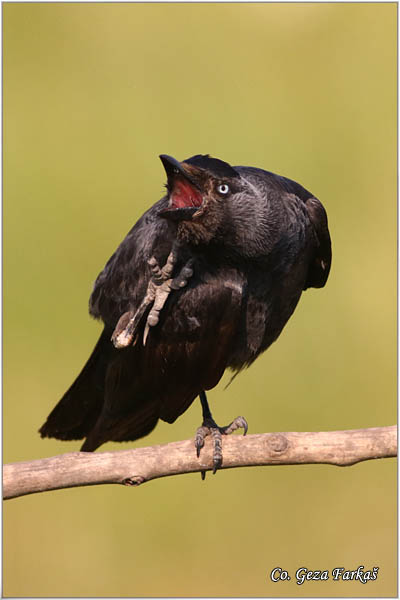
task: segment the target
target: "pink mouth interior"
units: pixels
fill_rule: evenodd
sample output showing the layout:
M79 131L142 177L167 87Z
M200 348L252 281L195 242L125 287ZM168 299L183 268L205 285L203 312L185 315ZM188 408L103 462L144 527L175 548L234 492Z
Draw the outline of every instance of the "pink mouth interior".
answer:
M200 192L190 184L187 180L179 178L175 180L173 190L170 196L170 208L178 208L197 207L201 206L202 202L202 196Z

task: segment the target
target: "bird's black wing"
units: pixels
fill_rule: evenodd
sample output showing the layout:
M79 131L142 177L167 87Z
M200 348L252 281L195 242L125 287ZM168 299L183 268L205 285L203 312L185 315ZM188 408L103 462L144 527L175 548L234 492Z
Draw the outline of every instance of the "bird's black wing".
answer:
M138 221L128 234L108 261L103 270L96 279L89 303L90 314L96 318L101 318L105 324L107 330L113 330L120 316L128 311L136 311L145 294L150 277L149 259L154 256L160 264L164 264L176 236L174 225L158 216L160 211L166 208L168 202L166 196L150 208Z
M319 200L314 197L311 197L304 202L311 222L313 226L317 241L317 248L315 252L314 258L310 265L307 279L304 290L310 287L320 288L324 286L327 280L330 271L332 255L331 250L331 241L329 232L326 212Z
M186 410L201 391L213 388L221 378L227 365L238 330L242 307L243 293L243 282L239 274L210 276L195 271L195 275L188 286L170 296L161 314L159 323L151 329L145 346L139 341L134 345L114 352L107 369L105 380L104 403L101 413L94 427L88 434L82 450L91 451L107 441L131 441L144 436L152 430L159 419L172 423Z
M105 327L89 359L79 375L49 415L40 431L41 437L53 437L64 440L81 439L86 436L95 424L103 408L107 371L114 358L119 352L114 347L111 341L111 335L116 323L122 314L129 310L135 310L142 300L150 277L147 261L154 254L162 263L168 253L173 242L174 233L168 222L157 217L159 211L165 207L167 200L163 198L147 211L127 235L96 280L90 300L90 312L94 317L103 319Z
M304 203L309 219L313 227L315 237L316 245L315 255L310 264L308 275L304 288L314 287L318 288L324 286L329 275L332 257L331 250L331 241L328 226L327 214L322 204L311 192L295 181L268 171L251 167L244 168L251 173L262 173L270 189L295 195ZM233 167L236 169L243 169L243 167Z
M327 280L330 271L331 263L331 241L329 231L326 211L320 201L310 192L305 188L296 182L283 176L275 175L276 180L280 183L285 190L296 195L301 200L304 202L310 221L313 227L316 238L316 249L314 258L310 264L308 275L304 289L311 287L319 288L324 286Z
M97 420L102 409L104 398L104 386L105 374L112 349L109 336L104 329L89 359L76 379L47 417L46 421L39 430L40 436L68 440L76 440L84 438L93 427Z
M171 294L160 315L160 322L151 329L145 346L140 334L136 343L122 349L116 349L111 342L111 334L122 313L135 311L145 295L151 273L147 261L154 255L160 264L164 264L176 237L175 226L158 217L167 200L163 199L152 207L136 224L110 259L96 281L90 301L90 313L104 321L105 329L90 359L77 379L52 412L40 431L42 436L63 439L75 439L86 437L82 450L91 451L107 441L123 441L134 440L149 434L160 418L171 423L186 410L200 392L215 386L226 368L236 334L241 313L243 281L237 271L215 273L203 264L194 266L194 276L186 287Z

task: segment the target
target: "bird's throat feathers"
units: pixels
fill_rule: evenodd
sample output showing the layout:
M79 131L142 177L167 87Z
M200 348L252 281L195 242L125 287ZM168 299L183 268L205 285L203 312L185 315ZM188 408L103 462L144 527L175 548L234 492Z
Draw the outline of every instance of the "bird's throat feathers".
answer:
M183 220L178 225L178 240L196 245L203 244L208 244L217 238L222 224L224 215L222 206L212 198L208 198L199 209L193 216L191 220Z

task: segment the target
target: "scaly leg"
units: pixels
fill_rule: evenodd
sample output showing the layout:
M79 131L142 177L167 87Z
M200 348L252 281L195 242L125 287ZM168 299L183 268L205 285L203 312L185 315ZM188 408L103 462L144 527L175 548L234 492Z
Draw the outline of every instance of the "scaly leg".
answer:
M121 316L116 326L111 339L116 348L124 348L131 344L134 340L138 328L142 318L148 307L153 305L147 317L143 338L143 344L145 346L150 327L157 325L160 313L168 297L172 290L177 290L187 285L187 282L193 274L193 259L190 259L183 267L175 278L172 278L172 273L177 261L177 253L180 245L175 241L166 263L161 269L154 256L148 261L152 274L144 299L135 313L132 311L128 311Z
M203 417L203 421L202 426L197 429L195 440L195 445L198 458L207 435L211 435L214 441L213 464L213 475L221 467L223 458L222 451L222 435L227 435L240 428L244 429L244 435L246 435L248 429L248 425L246 419L240 416L235 419L230 425L224 427L220 427L217 425L212 417L205 392L203 390L199 395L202 407ZM201 471L202 480L205 480L205 471Z
M175 278L171 277L173 268L176 262L176 258L171 251L166 264L161 270L155 258L150 259L149 263L153 271L155 294L153 305L147 318L146 324L143 337L143 345L145 345L150 328L158 324L159 320L159 315L169 295L172 290L177 290L187 285L188 280L193 274L193 260L191 259L187 262Z

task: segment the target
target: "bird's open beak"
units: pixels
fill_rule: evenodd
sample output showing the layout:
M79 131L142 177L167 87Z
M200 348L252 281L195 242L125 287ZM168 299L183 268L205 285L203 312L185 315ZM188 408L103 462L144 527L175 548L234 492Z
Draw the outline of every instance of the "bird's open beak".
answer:
M184 165L171 156L165 155L159 155L165 169L168 179L167 187L169 195L169 206L158 214L171 220L190 220L201 206L203 201L203 196L200 188L194 179L193 174L188 172Z

